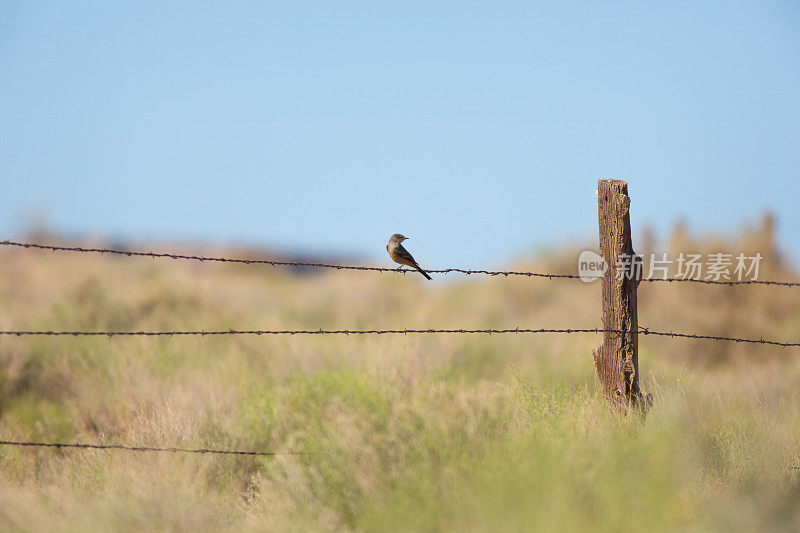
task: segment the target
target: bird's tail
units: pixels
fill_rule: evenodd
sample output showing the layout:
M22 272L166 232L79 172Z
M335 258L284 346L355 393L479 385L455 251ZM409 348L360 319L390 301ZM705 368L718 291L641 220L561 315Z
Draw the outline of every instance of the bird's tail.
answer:
M414 264L414 268L416 268L423 276L429 280L433 280L432 279L427 272L422 269L418 264Z

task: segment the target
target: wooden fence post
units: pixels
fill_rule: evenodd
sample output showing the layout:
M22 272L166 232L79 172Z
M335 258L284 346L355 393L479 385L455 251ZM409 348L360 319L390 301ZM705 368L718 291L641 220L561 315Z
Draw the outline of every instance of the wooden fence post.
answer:
M605 328L616 332L605 332L603 344L593 350L593 360L604 394L613 402L624 405L634 405L640 398L638 367L638 340L637 287L641 278L641 264L636 258L632 245L629 211L630 201L625 180L599 179L598 184L598 203L600 252L606 262L607 268L602 281L602 320Z

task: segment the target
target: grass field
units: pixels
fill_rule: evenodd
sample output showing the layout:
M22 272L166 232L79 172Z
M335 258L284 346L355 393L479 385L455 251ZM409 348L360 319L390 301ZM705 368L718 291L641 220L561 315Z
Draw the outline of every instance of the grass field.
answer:
M736 344L640 337L642 388L655 396L647 416L614 414L599 395L590 354L600 335L511 335L461 335L130 338L0 337L0 435L1 439L309 452L300 456L244 457L0 447L0 529L9 530L145 529L150 530L536 530L783 530L800 526L800 451L800 350ZM94 330L368 328L592 328L599 325L600 286L573 280L451 277L448 283L429 284L418 275L336 271L298 277L282 269L2 249L0 253L0 329ZM793 341L800 339L800 289L641 284L639 324L659 329ZM759 229L735 237L694 239L678 231L668 245L675 249L759 251L766 255L761 279L798 280ZM574 273L576 253L562 250L517 263L513 267Z

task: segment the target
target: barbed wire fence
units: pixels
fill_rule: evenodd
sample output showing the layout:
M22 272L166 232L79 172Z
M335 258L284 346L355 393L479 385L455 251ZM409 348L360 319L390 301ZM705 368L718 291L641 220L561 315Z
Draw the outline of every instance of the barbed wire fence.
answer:
M55 442L43 442L21 441L0 440L0 445L23 447L37 447L67 449L71 448L75 449L118 450L136 452L160 452L219 455L258 456L297 455L309 455L311 452L300 452L296 451L278 452L255 451L197 448L163 447L135 446L116 444L63 443Z
M0 330L0 336L113 337L221 336L230 335L340 335L501 334L609 334L617 343L617 356L621 358L622 377L626 391L617 388L611 396L635 401L641 394L638 390L638 361L636 335L767 345L783 348L800 348L800 342L787 342L770 339L720 336L670 331L659 331L640 326L636 317L636 287L641 282L684 282L701 284L734 286L757 285L791 288L800 287L800 282L764 280L713 280L690 278L642 278L640 271L636 280L618 280L617 290L621 303L630 307L631 293L633 297L633 316L624 317L607 309L606 292L612 292L610 276L596 276L604 281L603 323L633 324L633 327L538 329L527 328L491 329L402 329L234 330L97 331L15 330ZM414 270L358 265L344 265L327 263L220 257L164 252L140 251L55 245L4 240L0 242L0 246L53 251L171 259L207 262L296 267L393 273L405 274ZM95 450L117 450L133 452L149 452L252 456L303 455L310 453L301 451L274 452L203 448L159 447L110 444L70 443L0 440L0 446ZM627 184L618 180L599 180L599 190L613 190L619 193L617 200L599 197L599 208L602 214L604 209L612 215L604 227L601 217L601 250L604 242L604 229L607 237L612 233L617 242L630 242L630 225L627 211L630 201L627 195ZM585 275L520 271L502 271L447 268L427 271L431 273L498 276L516 276L554 280L559 279L588 279ZM602 356L610 339L607 335L604 343L595 353L595 365L602 382L604 377L601 371ZM604 251L607 259L615 259L620 250Z
M568 328L558 329L543 329L515 328L511 329L402 329L380 330L239 330L155 331L46 331L0 330L0 335L17 336L69 336L76 337L83 336L108 337L145 336L157 337L172 336L272 335L341 335L446 334L523 334L550 333L572 334L587 333L610 333L622 335L631 332L624 330L597 328L581 329ZM637 332L644 335L662 336L667 337L771 345L781 347L800 347L800 343L783 342L774 340L693 334L689 333L656 331L640 326Z
M312 262L282 261L262 259L253 259L192 255L164 252L122 250L106 248L90 248L84 247L51 245L3 240L0 246L6 246L55 251L64 251L82 253L115 255L135 257L166 258L176 260L188 260L204 262L233 263L237 264L302 267L342 270L385 272L398 274L415 273L415 270L404 268L391 268L360 265L348 265ZM455 268L426 269L427 272L444 274L457 273L466 275L511 276L533 277L549 279L602 279L602 275L594 277L563 273L547 273L524 271L501 271ZM800 287L800 282L794 282L763 280L711 280L691 278L641 278L640 282L692 283L729 286L744 285L767 285L789 287Z

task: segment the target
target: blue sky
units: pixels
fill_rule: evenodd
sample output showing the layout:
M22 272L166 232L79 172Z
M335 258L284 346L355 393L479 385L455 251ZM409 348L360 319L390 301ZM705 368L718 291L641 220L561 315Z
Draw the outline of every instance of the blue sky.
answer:
M695 231L732 232L771 209L778 217L780 243L797 259L800 253L800 2L715 2L527 3L503 2L218 2L185 2L2 2L0 13L0 239L17 235L30 209L45 209L53 226L65 232L147 239L182 239L242 242L361 254L383 263L387 238L396 231L411 236L408 248L429 268L496 266L543 246L596 239L596 180L605 176L628 179L635 229L647 222L663 234L679 216Z

